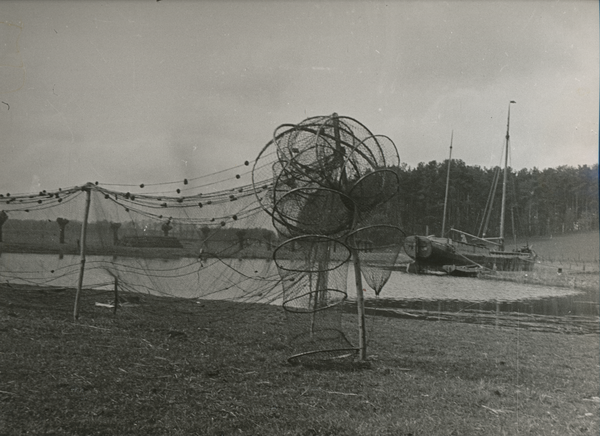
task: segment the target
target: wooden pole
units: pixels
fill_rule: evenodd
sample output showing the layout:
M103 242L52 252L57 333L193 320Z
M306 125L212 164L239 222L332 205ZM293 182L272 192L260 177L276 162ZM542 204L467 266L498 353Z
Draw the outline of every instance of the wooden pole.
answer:
M116 314L119 302L118 295L118 279L115 275L114 282L114 306L113 313Z
M510 137L509 133L510 115L510 104L516 103L514 101L510 101L508 108L507 126L505 146L504 167L503 181L502 196L501 213L500 218L500 236L501 250L504 251L504 238L505 214L506 192L507 183L508 165L509 143Z
M451 134L451 139L449 155L447 173L445 193L444 207L443 212L442 230L440 236L443 238L445 234L445 230L446 216L448 196L449 184L450 170L451 166L452 156L453 130Z
M499 322L500 304L497 299L496 302L496 312L495 325L495 329L498 329Z
M86 199L83 223L82 224L81 236L80 251L80 269L73 313L74 319L76 322L79 317L79 304L82 286L86 260L85 256L87 228L87 224L91 200L91 183L88 183L83 189L86 193Z
M358 249L352 243L353 247L351 250L355 275L356 293L357 306L359 342L359 359L362 361L366 360L366 339L365 316L364 299L360 263L358 253ZM346 179L347 175L344 167L345 163L343 156L337 113L332 114L334 129L334 133L336 144L336 150L342 166L341 170L340 179L343 186L347 181ZM352 229L356 230L358 222L359 216L358 208L355 206Z
M357 249L352 248L352 255L354 268L357 297L358 328L359 332L359 359L362 361L366 360L366 339L365 316L364 299L361 273L360 262Z

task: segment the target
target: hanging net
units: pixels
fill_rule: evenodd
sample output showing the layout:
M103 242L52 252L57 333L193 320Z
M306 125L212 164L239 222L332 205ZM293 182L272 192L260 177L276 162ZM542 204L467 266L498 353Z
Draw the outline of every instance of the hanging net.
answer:
M25 284L49 286L57 288L74 288L77 283L81 264L82 229L87 191L91 195L85 246L86 260L83 281L84 289L113 289L116 281L120 290L188 298L214 298L248 302L281 302L281 291L278 273L270 258L278 238L268 216L256 201L255 191L250 184L250 162L207 178L188 179L162 184L143 184L116 187L100 183L29 194L4 193L0 197L0 215L6 217L1 226L0 263L0 281L11 284Z
M353 354L357 349L341 322L344 302L352 298L347 291L348 274L353 250L360 254L365 279L380 292L385 281L381 272L371 272L395 261L392 248L378 243L383 236L360 229L375 224L389 224L383 219L397 220L398 152L388 137L373 134L355 119L334 115L309 118L297 124L286 124L275 129L273 136L254 161L248 160L234 167L214 174L162 183L149 183L143 180L127 185L98 182L31 193L0 193L0 282L11 285L35 285L58 289L76 288L81 277L83 291L106 292L116 289L137 293L199 299L222 299L231 301L281 304L285 311L293 360L340 358ZM364 253L357 247L357 238L373 239L374 253ZM389 233L385 238L401 246L400 238Z
M395 264L404 241L405 234L399 227L391 225L379 224L360 228L352 232L346 239L347 245L357 253L360 261L361 272L370 287L374 290L376 295L379 296L383 288L389 279L392 271L392 266Z
M342 329L340 307L347 297L348 260L351 254L348 248L340 242L324 236L306 235L289 239L275 250L274 257L283 283L283 307L286 313L288 334L293 353L289 360L300 361L307 358L332 358L348 354L349 349L355 350Z

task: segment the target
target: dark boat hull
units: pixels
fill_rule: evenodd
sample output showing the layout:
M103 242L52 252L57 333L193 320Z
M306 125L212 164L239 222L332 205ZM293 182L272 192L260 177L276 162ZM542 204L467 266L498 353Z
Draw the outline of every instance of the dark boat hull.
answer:
M405 253L414 260L414 269L418 272L424 272L429 270L461 273L465 268L455 268L458 267L478 267L482 270L486 269L504 271L531 271L535 262L535 253L530 250L516 251L505 251L493 250L486 246L467 243L444 238L416 236L407 237L404 244Z

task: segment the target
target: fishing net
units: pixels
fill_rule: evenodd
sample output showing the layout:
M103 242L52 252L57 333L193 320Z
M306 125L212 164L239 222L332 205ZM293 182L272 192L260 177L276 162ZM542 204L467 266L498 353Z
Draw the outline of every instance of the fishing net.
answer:
M336 357L347 354L349 348L353 348L342 328L340 309L347 297L347 286L348 264L351 254L348 248L340 242L324 236L306 235L290 239L275 249L274 256L283 284L283 307L286 313L288 334L293 353L289 360L301 361L310 356L311 359Z
M277 237L269 217L257 203L255 190L250 183L250 161L218 174L162 184L139 183L135 185L115 186L100 183L29 194L0 194L0 209L6 218L2 224L2 242L0 246L0 279L3 283L41 285L62 288L76 287L81 268L82 228L87 196L89 192L89 213L85 238L85 265L83 279L83 289L119 289L133 292L189 298L215 298L249 302L277 302L281 300L281 287L277 270L271 260L273 247L277 245Z
M346 241L347 245L357 253L360 261L361 272L368 284L374 291L377 297L379 296L383 288L388 281L392 271L392 266L396 263L400 250L403 245L405 234L399 227L391 225L380 224L357 229L347 236Z
M286 124L275 129L273 137L254 159L217 173L160 183L138 180L126 185L98 182L37 192L0 194L0 283L45 286L56 289L77 288L87 292L98 292L99 298L114 290L177 297L282 304L287 317L287 331L295 360L352 357L357 348L342 327L342 314L349 298L347 284L351 258L360 257L365 278L379 293L385 283L384 274L376 268L395 262L392 248L379 243L380 234L360 229L375 224L397 224L398 152L388 137L373 134L357 120L334 115L309 118L297 124ZM374 240L372 259L355 245L358 238ZM400 237L385 234L388 242L401 244Z
M299 361L353 356L357 349L342 329L341 317L348 279L349 259L362 250L356 245L358 236L348 237L364 223L369 222L379 215L387 214L393 219L398 215L388 214L390 207L383 206L399 192L398 174L392 169L400 164L398 154L392 141L387 136L375 135L355 119L334 115L309 118L296 125L284 124L275 130L272 141L266 145L257 158L253 172L253 180L265 180L264 171L271 171L273 182L268 189L255 182L258 202L271 217L273 225L283 242L274 250L274 256L283 284L283 306L286 312L290 344L294 352L290 360ZM402 238L389 238L385 246L377 240L377 259L379 266L392 266L402 245ZM390 271L378 272L374 262L367 262L368 281L381 292ZM360 268L360 260L355 258L354 269ZM362 286L357 282L358 291L362 293ZM382 236L374 230L376 237ZM354 245L349 248L346 241Z

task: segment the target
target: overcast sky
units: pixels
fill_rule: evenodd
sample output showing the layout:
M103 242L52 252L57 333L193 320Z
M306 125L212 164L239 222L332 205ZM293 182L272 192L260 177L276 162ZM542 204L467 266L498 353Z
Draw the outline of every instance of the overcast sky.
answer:
M422 162L447 159L451 132L455 131L453 156L471 165L490 167L500 164L509 100L518 102L511 106L511 164L515 169L598 163L599 55L599 11L598 1L342 1L178 1L174 0L100 1L37 1L0 2L0 74L0 192L21 193L77 185L90 181L127 184L167 182L215 172L255 159L278 125L334 112L357 119L374 133L387 135L396 143L402 161L413 167Z

